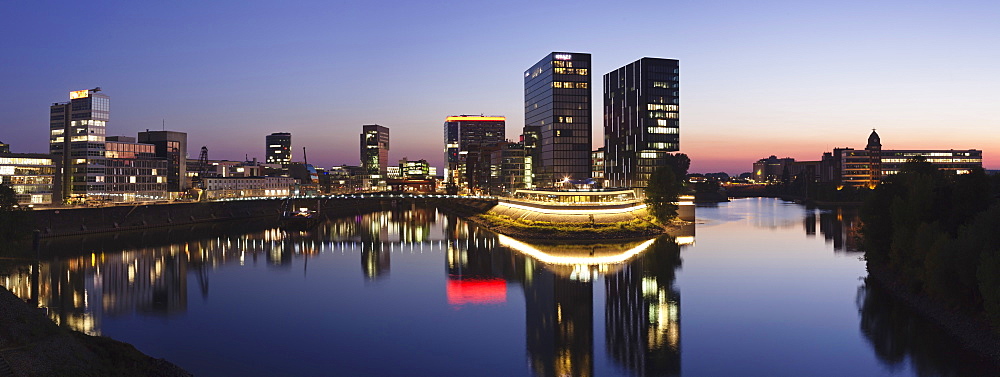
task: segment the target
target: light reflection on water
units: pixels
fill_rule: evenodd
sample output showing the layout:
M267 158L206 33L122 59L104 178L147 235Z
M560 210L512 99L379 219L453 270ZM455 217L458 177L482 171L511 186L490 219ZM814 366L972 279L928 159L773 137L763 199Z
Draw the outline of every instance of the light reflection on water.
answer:
M12 263L0 264L0 282L20 297L38 302L58 324L127 341L153 356L165 358L197 374L218 375L432 374L465 375L789 375L793 371L813 375L910 375L922 372L918 358L912 368L871 349L885 331L860 331L855 297L864 267L854 254L844 255L837 252L857 250L856 221L849 211L811 209L770 199L752 199L699 208L698 237L689 226L680 246L668 237L624 243L577 245L521 242L492 233L429 208L408 208L332 220L309 232L288 232L263 224L226 225L162 235L144 234L141 241L92 239L45 245L47 251L58 249L60 254L37 265ZM877 323L880 310L866 310L866 323ZM938 361L933 371L963 371ZM829 360L828 354L838 354L850 360ZM826 242L816 239L817 227ZM688 299L681 307L681 290Z

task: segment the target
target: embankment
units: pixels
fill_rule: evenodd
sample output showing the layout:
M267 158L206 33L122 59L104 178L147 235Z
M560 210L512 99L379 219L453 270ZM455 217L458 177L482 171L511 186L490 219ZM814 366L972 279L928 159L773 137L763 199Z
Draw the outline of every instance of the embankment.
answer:
M118 232L234 220L259 219L278 219L285 205L284 200L258 200L167 204L62 209L38 210L32 212L31 228L39 230L42 237L49 237ZM388 205L381 200L368 199L364 200L321 200L322 214L329 217L348 215L379 210ZM318 201L302 199L301 202L313 205Z
M187 372L164 359L156 359L142 353L130 345L104 337L86 335L78 332L59 327L41 312L22 301L4 287L0 286L0 375L27 376L192 376Z

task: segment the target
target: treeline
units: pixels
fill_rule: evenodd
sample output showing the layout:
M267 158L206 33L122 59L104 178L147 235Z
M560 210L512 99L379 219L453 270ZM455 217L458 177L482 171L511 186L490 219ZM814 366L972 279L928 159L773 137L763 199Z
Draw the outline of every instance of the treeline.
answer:
M0 243L6 243L10 241L26 238L29 234L27 226L30 213L28 212L29 208L20 206L18 204L15 191L10 186L0 183Z
M997 199L999 186L996 177L988 177L982 169L959 175L939 170L931 164L919 159L905 164L900 173L887 178L869 194L861 210L862 230L869 274L887 273L898 277L911 291L928 296L951 307L986 314L996 327L1000 329L1000 203Z

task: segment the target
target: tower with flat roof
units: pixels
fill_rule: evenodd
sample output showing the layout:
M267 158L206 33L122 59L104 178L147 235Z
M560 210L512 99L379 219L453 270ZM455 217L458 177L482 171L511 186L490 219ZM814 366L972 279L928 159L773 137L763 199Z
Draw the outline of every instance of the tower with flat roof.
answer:
M265 161L269 164L279 164L283 167L287 167L290 164L292 156L291 149L291 134L286 132L278 132L266 136L266 154Z
M100 194L105 192L105 145L106 125L109 118L109 97L101 92L101 87L69 92L69 102L53 103L50 109L50 153L61 162L61 171L57 172L57 178L61 191L57 196L60 201L64 201L74 196L84 196L90 194Z
M505 126L506 118L502 116L457 115L446 117L444 125L445 161L445 179L448 184L461 185L467 182L465 167L470 149L479 150L486 146L497 145L505 140Z
M604 99L605 177L610 187L647 188L650 175L657 168L665 165L668 152L679 151L679 60L645 57L604 75Z
M525 110L525 130L537 128L538 135L536 155L532 160L533 185L539 187L552 187L561 181L590 179L590 155L592 148L591 103L591 55L586 53L552 52L524 72Z

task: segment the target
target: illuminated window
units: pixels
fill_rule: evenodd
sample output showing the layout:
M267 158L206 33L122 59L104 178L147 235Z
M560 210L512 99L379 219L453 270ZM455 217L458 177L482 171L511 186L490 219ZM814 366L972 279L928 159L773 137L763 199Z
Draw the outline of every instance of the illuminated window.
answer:
M668 88L670 87L668 83L666 82L653 81L653 87L656 88Z

